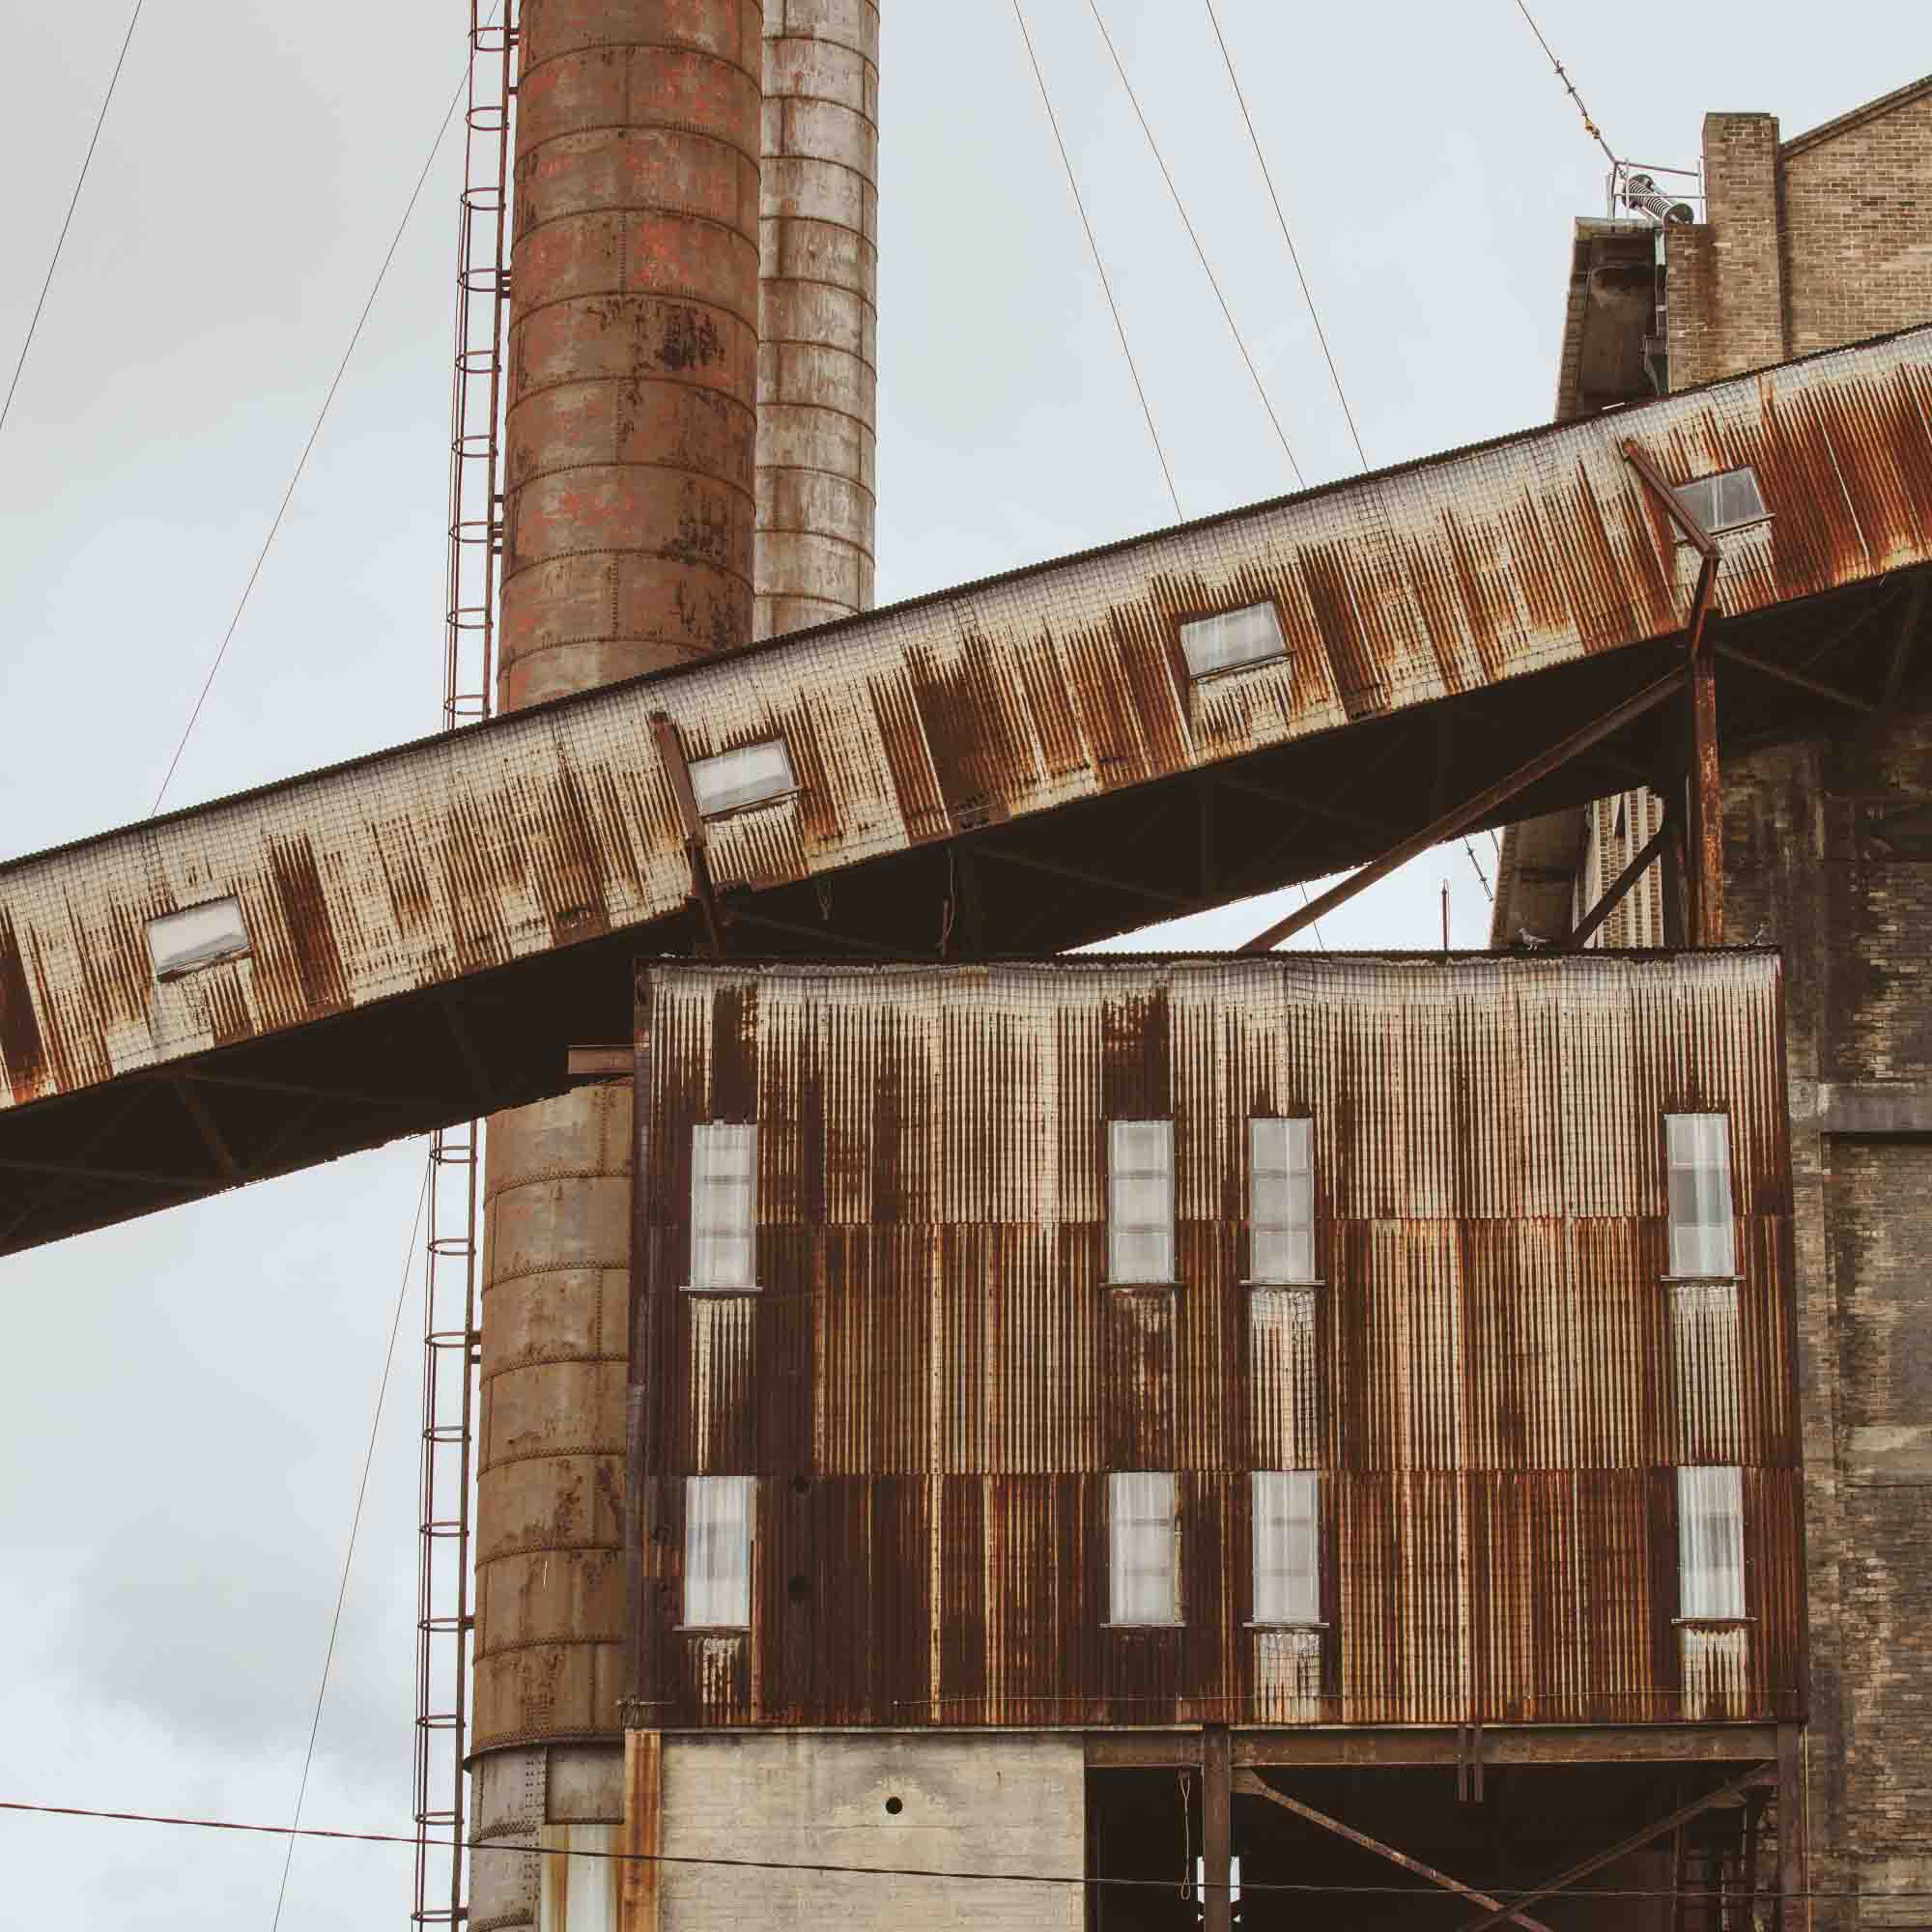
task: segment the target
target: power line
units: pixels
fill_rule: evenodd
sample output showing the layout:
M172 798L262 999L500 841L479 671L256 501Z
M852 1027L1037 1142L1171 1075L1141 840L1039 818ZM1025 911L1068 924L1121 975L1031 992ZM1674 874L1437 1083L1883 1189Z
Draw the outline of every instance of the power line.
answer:
M146 0L136 0L59 234L0 412L0 431L4 431L21 378L74 216Z
M1362 468L1365 471L1371 467L1343 385L1342 380L1289 226L1274 181L1246 102L1231 54L1211 0L1207 0L1207 9L1239 108L1272 202L1276 216Z
M1187 234L1283 449L1298 487L1306 485L1289 440L1240 331L1131 83L1114 41L1099 11L1097 0L1088 0L1089 7Z
M1515 1L1546 55L1549 58L1556 75L1578 109L1585 130L1598 145L1614 167L1621 165L1618 158L1605 140L1562 63L1557 57L1523 0Z
M867 1865L571 1847L568 1857L618 1863L683 1867L1063 1888L1098 1888L1173 1890L1174 1879ZM412 1846L415 1837L402 1833L277 1825L211 1818L0 1800L0 1812L376 1845ZM1241 1880L1242 1892L1282 1894L1440 1899L1444 1894L1431 1887L1253 1880ZM1682 1888L1563 1888L1560 1897L1577 1900L1709 1898L1710 1890ZM1806 1889L1780 1895L1797 1900L1917 1900L1932 1898L1932 1890L1895 1890ZM496 1839L465 1841L467 1850L530 1858L540 1855L537 1847ZM1495 1891L1500 1901L1532 1896L1530 1888Z
M1170 467L1164 452L1147 396L1083 199L1019 0L1012 0L1013 10L1092 254L1167 486L1179 520L1186 520Z
M157 813L258 582L270 551L281 527L386 277L468 84L468 68L458 84L402 215L275 514L152 806L150 816Z
M324 1704L328 1684L389 1380L423 1214L431 1183L431 1168L425 1163L423 1184L419 1191L375 1406L352 1518L352 1522L301 1771L292 1825L289 1832L272 1923L278 1928L286 1896L295 1847L300 1833L300 1818L315 1751Z

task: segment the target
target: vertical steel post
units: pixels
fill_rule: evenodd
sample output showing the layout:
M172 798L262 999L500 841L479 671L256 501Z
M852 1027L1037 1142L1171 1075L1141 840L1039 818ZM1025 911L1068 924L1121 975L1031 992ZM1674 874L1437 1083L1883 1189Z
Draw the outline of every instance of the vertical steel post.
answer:
M1723 838L1720 759L1718 740L1715 668L1709 644L1698 649L1691 663L1691 818L1696 946L1719 947L1723 939Z
M1788 1721L1777 1726L1777 1795L1778 1918L1779 1932L1798 1932L1798 1927L1809 1925L1807 1836L1809 1820L1805 1816L1803 1726Z
M1203 1828L1206 1932L1232 1932L1232 1743L1230 1730L1224 1725L1208 1726L1204 1736Z

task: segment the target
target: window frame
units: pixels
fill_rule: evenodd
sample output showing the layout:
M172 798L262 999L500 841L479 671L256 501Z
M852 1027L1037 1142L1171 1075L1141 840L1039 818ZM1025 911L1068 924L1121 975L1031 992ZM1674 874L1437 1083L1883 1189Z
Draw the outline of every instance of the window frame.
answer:
M1700 523L1707 536L1748 527L1773 519L1753 464L1748 463L1698 476L1669 487L1681 509ZM1758 506L1755 514L1726 520L1719 514L1723 495L1723 485L1739 477L1747 477ZM1686 500L1684 492L1702 489L1710 487L1713 518L1707 521L1701 517L1698 504ZM1678 544L1688 544L1690 540L1680 528L1676 533Z
M715 824L750 810L759 810L798 796L802 790L786 739L781 735L729 747L700 758L689 760L687 765L694 805L701 823ZM702 774L726 760L774 747L784 768L787 782L776 791L706 808L702 793Z
M1663 1170L1668 1251L1666 1280L1674 1282L1740 1282L1737 1230L1735 1160L1729 1112L1724 1110L1666 1111L1663 1117ZM1716 1172L1721 1175L1723 1215L1716 1223L1700 1220L1679 1223L1675 1177L1680 1173L1701 1175ZM1676 1152L1676 1122L1719 1122L1722 1147L1722 1166L1716 1168L1699 1162L1679 1163ZM1715 1268L1683 1268L1682 1240L1712 1228L1721 1230L1724 1265Z
M1678 1571L1678 1623L1740 1625L1748 1622L1748 1555L1741 1464L1686 1464L1677 1468ZM1705 1607L1704 1600L1714 1580L1734 1579L1735 1607ZM1714 1520L1725 1524L1723 1555L1735 1557L1735 1562L1705 1563L1719 1541L1699 1531ZM1713 1492L1722 1490L1723 1510L1709 1508Z
M694 1122L690 1147L689 1243L684 1292L714 1295L754 1294L760 1292L757 1265L759 1129L756 1122ZM706 1136L715 1132L749 1135L748 1172L744 1179L747 1213L742 1231L716 1232L715 1225L700 1217L700 1196L707 1183L699 1150ZM743 1240L746 1256L743 1280L731 1281L699 1277L700 1241Z
M753 1475L686 1475L683 1488L684 1526L679 1630L738 1633L751 1631L755 1601L755 1552L757 1541L758 1483ZM702 1609L742 1608L742 1618L694 1615L694 1588L699 1568L694 1558L703 1548L717 1548L717 1530L730 1524L732 1511L698 1510L697 1498L702 1495L724 1497L724 1485L733 1487L741 1531L741 1562L728 1572L715 1572L702 1586L720 1598L726 1589L736 1593L733 1603L724 1605L708 1599L696 1606ZM709 1546L702 1541L706 1527L714 1533Z
M1319 1630L1326 1627L1321 1616L1322 1573L1321 1472L1311 1468L1250 1471L1250 1629ZM1299 1538L1308 1559L1302 1570L1264 1565L1264 1534L1269 1523L1277 1523L1279 1542L1292 1556ZM1264 1579L1283 1579L1284 1595L1280 1603L1264 1605ZM1263 1509L1265 1489L1277 1485L1286 1506L1278 1514ZM1303 1593L1299 1604L1292 1600L1297 1589Z
M1246 1140L1247 1177L1247 1287L1302 1288L1321 1285L1316 1239L1316 1211L1314 1121L1311 1115L1249 1116ZM1290 1130L1284 1137L1284 1156L1291 1164L1279 1172L1284 1187L1283 1213L1293 1213L1294 1183L1298 1178L1306 1180L1306 1224L1300 1228L1292 1220L1263 1222L1258 1157L1258 1130L1277 1126ZM1260 1233L1264 1227L1285 1243L1298 1237L1306 1240L1306 1272L1300 1275L1264 1273L1259 1264ZM1292 1164L1298 1140L1306 1162L1299 1170Z
M212 967L252 957L254 949L239 895L227 894L159 914L146 922L144 934L154 983L166 986ZM200 939L188 938L198 927L204 930ZM170 946L168 933L183 935Z
M1107 1595L1107 1628L1157 1630L1182 1628L1185 1622L1182 1587L1179 1514L1179 1477L1177 1471L1108 1471L1106 1497ZM1158 1619L1128 1613L1144 1606L1130 1593L1130 1579L1156 1574L1152 1569L1132 1569L1123 1562L1122 1532L1127 1526L1150 1528L1164 1523L1166 1531L1166 1574L1169 1615ZM1163 1515L1122 1515L1123 1484L1164 1482L1167 1504Z
M1105 1238L1105 1285L1110 1288L1138 1289L1178 1286L1177 1125L1172 1116L1110 1119L1106 1122ZM1117 1211L1117 1185L1125 1177L1149 1177L1153 1170L1121 1167L1117 1157L1116 1137L1121 1129L1165 1128L1166 1134L1166 1271L1140 1275L1120 1274L1117 1241L1158 1232L1157 1224L1122 1223Z
M1248 603L1189 610L1179 613L1174 622L1173 640L1182 677L1190 687L1277 665L1292 666L1293 653L1288 639L1288 626L1279 600L1270 594ZM1186 643L1189 629L1264 611L1268 611L1280 648L1200 670L1196 670Z

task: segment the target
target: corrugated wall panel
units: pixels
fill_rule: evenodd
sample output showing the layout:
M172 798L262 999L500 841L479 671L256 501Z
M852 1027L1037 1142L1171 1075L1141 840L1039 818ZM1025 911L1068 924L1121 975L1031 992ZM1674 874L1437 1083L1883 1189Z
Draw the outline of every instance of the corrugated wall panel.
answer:
M661 1466L639 1646L654 1710L703 1722L1644 1721L1681 1717L1688 1687L1677 1611L1674 1463L1690 1456L1745 1465L1751 1561L1747 1710L1788 1714L1802 1679L1803 1597L1792 1386L1790 1254L1773 955L1090 960L979 968L653 966L644 982L651 1095L640 1151L639 1313L668 1372L633 1400L663 1412L641 1434ZM757 1474L760 1520L755 1632L743 1639L681 1634L652 1579L677 1575L684 1472ZM1690 1291L1668 1285L1662 1111L1694 1102L1730 1113L1739 1179L1741 1284ZM759 1291L738 1299L687 1295L691 1127L719 1117L760 1125ZM1176 1121L1177 1284L1116 1290L1105 1285L1105 1122L1120 1117ZM1251 1631L1249 1469L1321 1470L1323 1632L1288 1638ZM1247 1286L1246 1120L1283 1109L1314 1118L1317 1285ZM1177 1470L1183 1621L1178 1629L1107 1629L1107 1470Z

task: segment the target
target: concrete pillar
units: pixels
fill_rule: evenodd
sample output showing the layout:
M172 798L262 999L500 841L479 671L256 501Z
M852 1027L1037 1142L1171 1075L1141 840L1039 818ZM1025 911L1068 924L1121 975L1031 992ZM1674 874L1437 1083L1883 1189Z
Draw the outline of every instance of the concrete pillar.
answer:
M742 644L751 638L758 297L758 183L763 30L759 0L524 0L517 123L505 469L506 518L497 692L505 711ZM622 1536L632 1100L627 1085L587 1089L490 1122L487 1152L473 1722L478 1836L550 1847L551 1861L479 1854L472 1869L472 1932L535 1925L546 1871L555 1911L580 1827L594 1840L623 1818L620 1698L625 1650Z
M872 607L874 582L878 89L879 14L875 0L766 0L761 220L761 338L759 347L755 634L762 638L807 628Z

